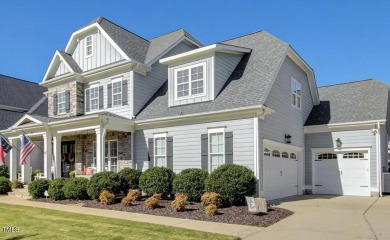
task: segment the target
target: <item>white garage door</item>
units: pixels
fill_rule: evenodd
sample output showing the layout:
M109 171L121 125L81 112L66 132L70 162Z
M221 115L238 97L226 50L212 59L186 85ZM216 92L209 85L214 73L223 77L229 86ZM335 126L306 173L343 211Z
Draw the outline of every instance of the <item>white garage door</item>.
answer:
M315 179L315 194L328 194L341 195L364 196L370 196L369 181L369 161L367 157L368 153L358 152L350 152L348 153L339 154L331 153L325 153L317 155L314 163Z
M291 196L297 195L298 183L297 162L297 154L285 151L281 151L275 150L270 151L267 147L264 150L264 163L263 167L264 171L264 197L268 200L283 198Z

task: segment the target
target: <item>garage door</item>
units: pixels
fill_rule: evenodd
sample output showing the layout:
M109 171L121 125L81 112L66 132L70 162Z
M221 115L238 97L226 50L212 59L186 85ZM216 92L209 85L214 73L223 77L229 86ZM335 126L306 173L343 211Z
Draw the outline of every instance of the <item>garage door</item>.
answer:
M314 163L315 165L315 194L321 194L348 195L357 196L370 196L369 181L369 165L368 154L363 152L351 152L340 154L330 153L325 153L317 155Z
M264 197L268 200L283 198L291 196L297 195L298 183L297 162L297 154L292 152L275 150L269 150L269 148L264 148L264 161L263 165L264 173Z

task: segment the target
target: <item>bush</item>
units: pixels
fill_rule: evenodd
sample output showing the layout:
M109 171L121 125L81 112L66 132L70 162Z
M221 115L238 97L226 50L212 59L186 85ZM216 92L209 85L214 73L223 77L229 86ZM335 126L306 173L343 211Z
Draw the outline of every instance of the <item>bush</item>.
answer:
M44 172L40 169L36 169L32 172L31 179L33 181L35 176L40 173L42 173Z
M7 165L1 165L0 168L0 177L4 177L7 178L11 177L9 175L9 169Z
M121 204L125 206L130 206L134 203L135 199L135 198L131 196L127 196L121 200Z
M201 198L201 202L202 206L214 205L218 207L220 206L222 202L222 198L221 197L218 193L212 192L207 192L203 194Z
M60 179L55 179L51 181L48 190L49 197L55 200L60 200L65 199L65 195L63 189L66 179L64 178L58 178Z
M127 196L127 197L134 198L134 201L139 200L140 200L141 196L141 192L137 189L129 189Z
M224 164L219 167L209 175L205 182L205 190L211 192L216 192L220 194L224 205L228 205L245 204L245 196L249 196L255 194L256 184L256 179L254 175L253 171L246 167L238 165L230 164Z
M98 199L100 194L103 190L106 190L114 194L119 194L121 191L121 182L118 174L113 172L101 172L93 175L90 180L88 184L87 191L88 195L93 199Z
M171 204L172 209L178 212L180 211L184 211L187 204L187 196L183 194L176 194L175 197L175 199Z
M121 180L122 187L122 191L125 193L128 189L135 189L139 188L139 179L142 173L142 171L140 170L129 168L123 168L118 174Z
M10 180L8 178L4 177L0 177L0 194L6 194L8 192L12 191L11 184Z
M50 183L48 180L44 179L39 179L30 183L28 187L28 191L31 196L35 199L44 197L44 193L47 189L48 190Z
M70 172L69 175L70 178L75 178L76 172L76 170L74 170Z
M160 200L162 199L162 194L161 194L156 193L152 195L152 197L157 199Z
M87 188L89 180L85 178L68 178L70 179L66 179L65 184L64 182L63 190L65 198L70 199L76 199L80 200L84 199L88 199Z
M114 203L115 203L116 197L114 194L106 190L104 190L100 193L99 198L99 200L101 204L106 205L110 205Z
M151 196L153 197L149 197L145 202L146 207L149 209L153 209L159 207L159 199L155 197Z
M216 205L212 204L211 204L205 207L205 214L210 217L215 215L217 213L218 209L218 207Z
M182 199L186 199L184 200L188 201L188 197L184 194L178 193L175 194L175 199L181 198Z
M171 169L163 167L154 167L149 169L142 173L141 178L140 176L139 184L141 188L146 194L151 195L155 193L160 193L165 196L171 193L172 191L172 182L175 176L174 172Z
M201 197L204 192L205 185L205 181L208 176L208 172L204 170L200 169L186 169L177 175L173 181L173 188L175 192L182 193L186 195L187 195L189 201L199 201Z
M18 181L17 179L13 179L11 183L11 187L16 189L19 188L24 188L24 187L23 183Z

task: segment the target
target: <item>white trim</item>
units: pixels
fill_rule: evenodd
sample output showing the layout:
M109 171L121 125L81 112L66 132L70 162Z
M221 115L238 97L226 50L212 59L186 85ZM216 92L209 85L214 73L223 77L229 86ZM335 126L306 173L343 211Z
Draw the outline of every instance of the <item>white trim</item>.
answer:
M89 35L84 38L85 43L84 41L84 58L89 58L93 56L94 54L93 47L94 45L93 34ZM91 54L88 55L88 50L87 50L90 45L91 48ZM86 40L90 37L91 39L91 44L89 45L86 44L88 44L88 40Z
M106 160L105 151L103 154L103 159L102 170L104 171L111 171L111 168L112 158L116 158L116 171L113 171L117 173L118 173L118 169L119 151L119 143L118 139L112 139L110 140L105 140L104 143L105 145L107 142L107 160L107 170L105 168L105 158ZM111 154L111 148L110 143L112 142L116 142L117 146L116 157L112 157ZM106 148L104 145L104 149L106 152Z
M254 125L253 129L254 133L254 171L255 176L257 180L259 180L259 176L258 172L259 172L258 168L260 156L259 157L260 152L259 147L259 119L258 117L254 117L253 119Z
M177 101L194 98L199 97L206 96L207 88L207 72L206 61L202 61L202 62L195 64L182 67L174 69L174 100ZM203 68L203 80L202 78L203 86L203 93L193 95L192 92L192 82L200 82L200 80L198 80L192 81L191 74L192 67L193 68L199 67L200 66L204 67ZM179 97L177 96L178 82L177 73L180 71L185 71L183 70L188 70L188 82L186 83L180 83L180 85L188 84L188 90L189 94L186 96Z
M363 121L353 122L339 123L327 124L308 126L304 126L304 133L315 133L326 132L339 131L343 131L349 129L354 130L365 129L369 129L376 128L377 123L384 123L386 122L385 118L380 120L373 120Z
M213 134L223 133L222 134L222 139L223 147L222 151L223 163L224 165L226 163L225 154L225 128L212 128L208 129L208 167L208 172L210 173L212 172L211 167L211 154L220 155L222 154L220 152L216 153L211 153L211 146L210 148L211 143L211 139L210 135Z
M92 112L100 110L99 109L99 96L100 98L99 93L100 95L99 90L99 84L91 84L93 85L89 85L89 103L90 107L89 105L89 111L87 112ZM94 89L97 88L97 107L96 109L92 109L92 104L91 89ZM95 97L94 100L96 99Z
M95 126L82 127L78 128L74 128L65 130L60 130L56 132L60 134L61 134L73 132L77 132L81 131L90 130L96 129L100 127L100 125L93 125Z
M303 109L302 108L302 87L301 83L300 83L293 77L291 77L291 87L290 89L291 93L290 97L291 95L290 102L291 100L291 105L295 108L299 110ZM296 94L293 89L293 85L299 86L299 88L301 92L299 95L297 91ZM295 106L292 99L292 98L292 96L295 96ZM298 104L298 98L299 100L299 107Z
M66 90L59 92L57 92L57 115L62 115L66 114ZM65 107L63 112L60 112L60 106L61 102L60 104L59 98L59 94L64 94L64 102L62 104L64 104Z
M112 93L111 95L112 99L111 99L112 101L112 105L113 109L115 107L122 106L123 99L122 92L122 86L123 76L118 77L112 78L111 82L112 86L112 91L111 89ZM114 105L114 83L118 83L116 82L120 82L120 92L115 94L116 95L120 95L121 97L121 99L120 104Z
M156 155L156 147L157 147L156 143L156 139L159 138L164 138L165 144L165 155L157 155L157 157L164 157L165 159L165 166L162 167L167 167L168 162L167 161L167 133L156 133L154 134L153 135L153 149L153 158L154 166L157 166Z
M38 124L42 124L42 122L38 120L33 117L26 114L23 117L17 121L11 128L14 128L19 126L23 121L27 119L33 122Z
M263 139L263 148L266 148L266 146L273 146L279 149L281 149L291 151L296 153L301 152L303 148L301 147L296 146L289 144L279 142L267 139ZM271 157L272 155L272 150L271 152Z
M68 69L69 70L69 74L73 74L74 72L72 68L71 68L67 62L61 55L58 50L56 50L52 59L49 65L43 78L42 83L46 81L48 76L52 69L55 63L56 62L60 61L59 63L59 65L62 61ZM61 76L64 77L64 75Z

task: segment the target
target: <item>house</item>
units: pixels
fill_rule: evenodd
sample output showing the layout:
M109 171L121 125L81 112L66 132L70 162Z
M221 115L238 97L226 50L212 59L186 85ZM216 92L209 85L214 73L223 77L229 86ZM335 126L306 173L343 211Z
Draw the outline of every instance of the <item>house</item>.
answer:
M150 39L145 39L103 18L99 18L73 33L65 49L56 51L41 83L47 90L47 115L26 114L10 127L2 131L14 145L19 145L22 129L30 138L43 142L42 160L46 177L50 179L52 166L55 178L66 176L73 170L80 172L87 167L95 172L108 171L118 171L126 166L144 170L154 166L166 166L177 172L187 168L201 168L211 172L223 163L239 164L252 169L258 181L258 194L272 200L309 192L326 194L365 195L378 194L380 190L380 177L382 170L384 140L387 139L387 85L375 80L317 88L313 70L290 45L263 31L257 32L205 46L183 29ZM10 153L11 179L16 175L17 150ZM22 166L23 181L28 182L29 165ZM360 88L361 92L355 88L360 84L368 84ZM363 183L352 179L369 179Z

